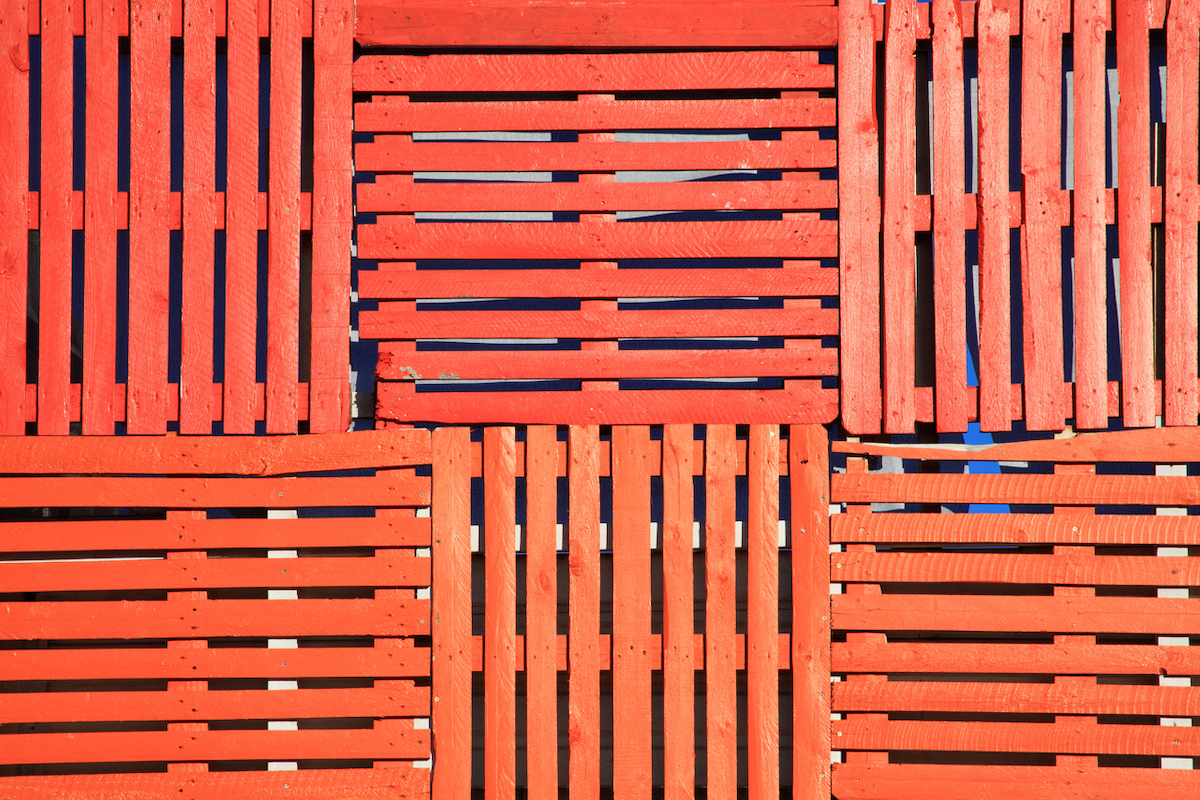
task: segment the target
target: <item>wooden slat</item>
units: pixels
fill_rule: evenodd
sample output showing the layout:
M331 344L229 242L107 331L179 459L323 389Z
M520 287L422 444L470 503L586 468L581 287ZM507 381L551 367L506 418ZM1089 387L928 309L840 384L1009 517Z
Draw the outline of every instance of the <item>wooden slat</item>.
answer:
M1149 4L1146 0L1119 0L1114 6L1117 51L1116 58L1121 87L1121 95L1117 110L1119 164L1117 201L1120 272L1122 391L1123 424L1128 427L1154 427L1156 412L1154 398L1155 356L1154 294L1150 216L1151 189L1149 86Z
M1172 507L1183 507L1200 504L1200 485L1188 477L1135 476L1127 475L1047 475L874 474L870 475L835 475L831 477L834 498L849 502L957 503L1005 503L1091 506L1105 504L1153 505Z
M1039 514L920 515L890 514L874 516L865 521L836 517L833 521L833 541L925 542L946 543L1062 544L1186 545L1200 544L1200 521L1184 516L1143 516Z
M874 63L875 49L869 0L849 0L838 5L838 52L839 234L842 333L840 344L846 369L840 381L841 393L842 423L851 434L879 433L882 425L882 401L880 388L879 323L880 266L879 262L878 139L875 106Z
M1200 663L1200 654L1186 647L1066 642L1050 644L890 642L886 643L836 643L832 644L833 670L840 672L858 672L990 674L994 673L1069 675L1083 673L1091 675L1130 674L1194 675Z
M129 433L164 434L167 422L168 334L168 299L169 273L170 129L163 121L170 119L170 15L162 13L163 0L130 0L131 104L129 222L130 271L127 427Z
M356 39L363 45L437 47L485 46L618 47L771 47L786 48L832 46L836 41L836 21L832 8L814 3L786 3L775 0L744 5L730 5L709 0L693 0L683 3L666 0L602 0L585 6L538 3L527 0L483 0L474 4L467 20L434 0L419 0L406 5L401 19L395 7L382 0L367 0L357 7Z
M715 796L733 795L737 785L737 692L735 655L736 615L735 543L734 426L708 424L705 438L705 525L704 530L705 578L705 648L707 779L707 790Z
M432 714L433 744L444 764L435 773L432 787L434 800L465 796L470 793L471 779L472 726L471 647L471 596L470 431L466 428L439 428L433 434L433 523L435 527L432 550L434 576L431 602L433 663L432 686L436 699Z
M569 593L569 646L568 739L572 743L568 777L569 795L573 800L592 799L599 795L600 723L599 692L600 653L598 649L600 597L600 523L598 462L599 450L599 429L593 426L581 427L574 426L570 429L568 470L569 484L569 518L567 530L570 574Z
M815 51L762 51L745 50L720 52L501 54L435 54L427 56L365 55L354 62L353 80L356 92L508 92L519 86L524 91L575 92L682 91L712 89L778 88L799 89L834 87L833 67L817 63Z
M529 426L526 436L526 513L525 540L526 562L525 650L526 680L527 781L530 800L557 800L559 783L558 754L557 616L558 596L556 525L558 505L557 478L559 463L559 452L556 426Z
M779 432L775 425L752 425L749 432L747 549L748 553L747 593L747 765L749 796L758 800L770 800L779 796L780 779L779 686L779 491L778 470Z
M663 619L663 728L664 800L685 800L695 795L695 648L693 536L694 498L693 474L695 467L694 426L686 424L664 426L662 452L663 513L662 521Z
M29 185L29 75L30 64L28 26L29 13L26 0L4 0L0 8L0 46L10 57L0 60L0 104L6 111L0 115L0 157L7 166L0 173L0 435L24 434L26 415L25 405L28 259L27 192Z
M515 789L515 726L516 704L515 676L516 596L515 487L515 430L510 427L489 427L484 430L484 547L485 561L484 774L485 796L491 800L513 798Z
M445 259L627 259L650 258L820 258L836 256L836 223L829 221L636 222L516 223L414 223L411 218L398 218L359 230L359 258L388 260Z
M1017 554L915 553L898 552L878 553L847 552L830 555L832 581L899 582L967 582L1070 585L1185 586L1200 584L1200 559L1146 556L1044 555Z

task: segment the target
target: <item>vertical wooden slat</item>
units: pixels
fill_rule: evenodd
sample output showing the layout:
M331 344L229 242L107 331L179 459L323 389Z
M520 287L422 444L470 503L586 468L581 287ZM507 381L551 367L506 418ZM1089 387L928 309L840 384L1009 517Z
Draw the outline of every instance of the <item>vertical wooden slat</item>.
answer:
M746 540L748 552L746 658L747 680L747 757L749 797L753 800L776 800L779 796L779 524L779 427L771 425L751 425L747 463L748 487L748 515Z
M600 533L599 528L599 431L597 426L571 426L570 431L568 472L569 486L569 655L568 735L570 744L569 771L569 796L574 800L594 800L599 794L599 729L600 725L599 682Z
M309 426L311 432L346 431L350 426L349 345L350 243L352 224L352 83L354 4L345 0L315 0L313 21L314 85L312 231L312 297Z
M228 82L228 142L233 143L228 147L226 189L226 260L224 365L222 425L224 433L254 433L256 397L256 350L257 308L259 128L258 122L259 72L258 3L254 0L228 0L227 22Z
M432 800L448 800L470 796L472 744L471 543L471 450L469 428L439 428L432 433L433 458L432 475L432 591L431 595L432 669L432 736L437 759L432 778Z
M705 446L705 621L705 658L707 714L706 737L708 774L707 791L711 797L733 797L737 788L736 571L735 546L736 494L735 484L736 448L735 430L733 425L707 425Z
M979 419L982 429L990 431L1011 429L1011 372L1009 143L1009 8L996 8L992 0L980 0L978 8L978 166L979 184L977 196L980 285L979 335Z
M66 435L70 426L71 296L72 242L73 84L74 45L73 27L73 0L42 4L41 167L39 210L40 246L39 251L38 378L38 433Z
M886 6L885 57L887 84L885 94L885 128L882 219L884 384L883 389L884 431L891 433L912 432L915 418L915 319L914 213L915 169L915 94L916 4L913 0L895 0Z
M1151 236L1149 78L1149 0L1116 0L1115 22L1120 101L1118 105L1118 172L1117 211L1120 263L1120 323L1122 367L1122 408L1124 425L1128 427L1154 426L1156 412L1154 377L1154 293Z
M131 16L131 137L129 217L130 262L129 269L129 337L127 403L126 419L129 433L163 434L166 430L168 400L167 395L170 178L170 9L160 0L130 0Z
M118 25L115 0L87 2L86 55L86 140L85 149L84 296L82 397L81 420L84 435L111 435L114 431L115 345L117 304L116 281L117 270L116 231L117 153L114 145L118 136L117 98L118 92Z
M830 793L830 679L829 514L828 440L825 427L792 425L789 432L789 471L791 514L792 619L791 658L793 689L793 797L828 797Z
M215 125L215 19L212 4L189 2L184 5L184 65L183 96L184 140L182 213L183 273L179 422L182 434L212 434L214 245Z
M966 374L965 281L965 246L963 216L964 172L963 30L960 0L934 0L932 8L933 26L933 210L935 345L935 392L937 429L946 432L965 432L968 418Z
M840 379L843 426L855 434L879 433L881 425L879 293L880 289L878 169L878 136L874 103L875 92L873 20L869 0L849 0L838 5L838 153L841 355Z
M695 795L695 640L693 555L694 489L693 482L695 449L693 425L666 425L663 430L662 463L663 502L662 533L663 585L663 616L664 800L688 800Z
M265 418L267 433L294 433L297 429L297 387L299 356L300 250L299 243L300 223L299 219L302 106L302 54L300 4L275 2L271 6L271 23L268 233L267 353Z
M558 800L558 755L557 626L558 600L556 527L558 454L556 426L529 426L526 440L526 521L525 535L526 569L525 661L527 696L527 780L530 800Z
M1061 430L1064 422L1061 282L1060 167L1062 36L1059 0L1029 0L1024 5L1022 67L1021 154L1024 183L1024 224L1022 228L1021 278L1023 309L1025 414L1026 427L1031 430Z
M25 433L26 369L26 316L28 267L29 127L29 11L25 0L1 0L0 5L0 46L9 57L0 59L0 104L6 111L0 115L0 158L6 166L0 170L0 435L19 435Z
M1080 0L1075 4L1073 48L1074 70L1074 202L1075 410L1076 426L1082 428L1105 428L1108 422L1107 343L1107 268L1105 214L1105 98L1106 94L1105 33L1108 3L1097 0Z
M485 798L499 800L515 797L515 713L516 628L515 453L515 430L511 427L491 427L484 430L483 467L484 489L485 613L484 643L485 715L484 769Z
M650 445L649 428L644 426L614 426L612 430L611 461L613 501L612 528L613 569L612 650L614 735L613 740L613 788L615 796L649 798L652 783L651 760L651 678L648 648L650 637Z
M1200 197L1197 192L1198 175L1196 142L1200 133L1197 86L1200 81L1197 2L1174 2L1169 6L1167 24L1167 68L1165 210L1165 330L1164 418L1167 425L1196 425L1199 401L1197 391L1197 207Z

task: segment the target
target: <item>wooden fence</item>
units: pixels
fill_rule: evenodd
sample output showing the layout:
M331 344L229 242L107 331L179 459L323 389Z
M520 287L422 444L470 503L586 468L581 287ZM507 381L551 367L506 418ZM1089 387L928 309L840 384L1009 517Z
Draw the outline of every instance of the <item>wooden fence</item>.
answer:
M120 422L132 433L166 433L169 421L183 433L212 433L216 420L227 433L253 433L258 419L270 433L296 432L301 419L314 431L347 431L349 424L349 324L351 208L351 66L353 55L353 3L339 0L248 0L187 4L174 0L51 1L3 0L0 11L0 113L0 380L0 434L23 434L31 421L39 433L65 434L76 421L87 434L112 434Z

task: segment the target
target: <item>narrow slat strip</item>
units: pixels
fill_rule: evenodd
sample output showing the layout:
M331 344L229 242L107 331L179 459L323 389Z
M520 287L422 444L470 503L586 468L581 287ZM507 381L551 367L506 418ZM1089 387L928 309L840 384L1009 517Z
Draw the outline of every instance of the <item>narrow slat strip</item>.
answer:
M1054 475L871 474L867 475L832 475L833 497L844 502L957 503L1001 503L1069 505L1084 506L1124 504L1181 507L1200 504L1200 484L1187 477L1172 477L1125 475Z
M751 425L749 433L748 455L747 586L746 672L747 688L747 765L749 796L755 800L771 800L780 796L779 649L779 488L778 471L779 433L776 425Z
M556 525L558 506L557 480L559 460L556 426L529 426L526 436L526 523L525 530L526 572L525 653L527 698L526 711L528 792L530 800L557 800L559 783L558 760L558 732L557 633L558 596Z
M1200 585L1200 559L1145 556L1045 555L1017 554L910 553L900 552L876 553L834 553L831 558L833 581L898 582L968 582L1071 585L1180 586Z
M706 705L707 789L714 796L733 796L737 786L737 731L738 727L736 665L736 557L734 533L736 516L734 468L736 462L734 426L708 424L705 437L705 515L704 538L705 570L705 658Z
M0 158L6 166L0 172L0 435L21 435L25 433L26 415L26 356L28 269L29 109L29 77L30 61L28 28L30 15L26 0L4 0L0 5L0 48L10 56L0 60L0 104L6 111L0 115Z
M1183 516L1144 516L1037 514L973 514L967 515L875 515L864 522L836 516L833 521L833 541L923 542L946 543L1174 545L1181 546L1200 544L1200 519Z
M515 689L516 583L515 499L515 430L510 427L489 427L484 430L484 545L485 563L484 774L485 797L489 800L512 799L515 789L516 693Z
M983 643L890 642L857 644L833 643L833 669L838 672L949 673L964 674L989 673L1070 675L1085 672L1090 675L1125 674L1192 675L1200 668L1200 654L1187 647L1144 645L1077 643L1031 644Z
M694 500L693 472L695 467L694 426L688 424L664 425L662 455L663 515L662 520L663 598L663 726L664 800L687 800L695 796L695 650L693 534Z
M568 635L569 641L568 738L572 744L569 761L569 796L574 800L592 800L600 794L599 700L600 656L598 649L600 597L599 429L594 426L570 428L568 472L569 482L569 522L567 530L570 574Z

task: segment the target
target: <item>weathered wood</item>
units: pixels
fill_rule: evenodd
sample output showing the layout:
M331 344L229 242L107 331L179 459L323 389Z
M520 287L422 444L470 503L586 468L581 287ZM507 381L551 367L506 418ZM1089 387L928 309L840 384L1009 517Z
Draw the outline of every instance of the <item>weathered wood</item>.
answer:
M515 671L516 653L515 430L510 427L489 427L484 430L484 536L485 574L484 759L484 791L488 800L511 800L515 793L516 703Z
M875 553L848 552L831 554L831 579L835 582L859 581L876 583L893 582L964 582L1067 585L1188 586L1200 583L1200 559L1147 556L1041 555L1018 554L910 553L901 552Z
M1061 506L1093 506L1103 504L1149 505L1179 507L1200 504L1200 486L1188 477L1117 475L1038 475L886 474L852 475L832 475L833 497L844 502L979 503L1051 504Z
M6 166L0 173L0 435L24 435L26 418L26 337L28 265L29 109L29 76L30 62L28 28L30 17L27 0L5 0L0 7L0 46L9 58L0 60L0 106L6 110L0 116L0 158Z
M748 559L747 578L746 678L747 682L747 767L749 796L758 800L778 799L780 790L779 615L779 429L772 425L753 425L749 431L748 460L746 546Z
M557 482L560 461L556 426L532 426L527 429L525 454L526 502L525 549L526 553L525 612L526 724L528 792L531 800L557 800L559 793L558 744L557 624L558 598L556 525L558 505Z
M1185 545L1200 544L1200 521L1184 516L1136 516L1065 514L1012 514L920 515L895 514L874 516L864 520L834 517L832 531L835 542L860 542L865 541L898 542L1039 544L1070 544Z
M707 789L715 796L729 796L737 791L737 690L735 657L736 613L735 515L734 450L735 432L733 426L708 424L705 437L705 515L704 538L705 610L705 659L706 703Z
M570 571L569 594L569 648L568 739L572 744L568 776L569 796L575 800L593 800L599 793L600 654L598 649L600 594L600 521L598 473L599 431L596 426L570 428L568 469L569 485L568 563Z
M1200 661L1200 655L1185 647L1064 642L1051 644L900 642L883 643L833 643L832 648L832 667L837 672L947 673L967 674L1022 673L1069 675L1085 672L1092 675L1130 674L1193 675Z
M663 650L663 720L664 800L686 800L695 796L695 679L696 651L695 647L693 537L694 497L693 474L696 467L694 425L664 425L662 452L663 516L662 522L663 596L662 646Z

